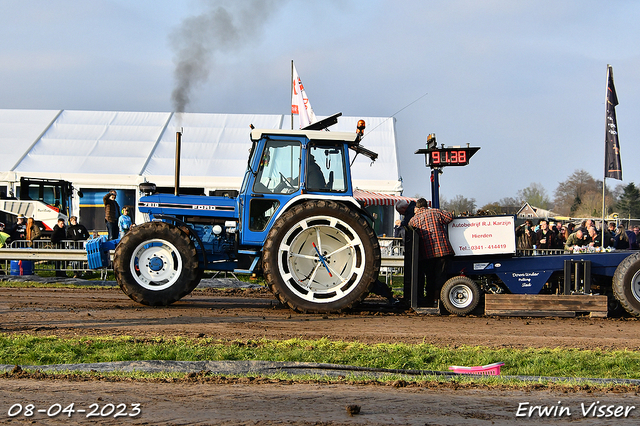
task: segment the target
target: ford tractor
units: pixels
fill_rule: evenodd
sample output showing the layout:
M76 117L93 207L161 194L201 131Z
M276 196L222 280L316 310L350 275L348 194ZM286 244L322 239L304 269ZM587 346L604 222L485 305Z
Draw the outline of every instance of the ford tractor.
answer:
M251 130L251 148L242 185L237 197L179 195L179 162L176 163L176 190L174 194L155 194L155 184L141 183L140 190L146 194L139 200L139 210L145 218L145 223L134 227L119 241L92 240L88 245L90 265L94 267L106 266L108 250L115 248L113 267L117 283L131 299L146 305L169 305L189 294L198 284L205 270L263 274L271 290L280 301L297 311L318 313L342 311L359 303L369 292L379 273L381 258L379 243L370 223L370 217L353 196L350 165L354 155L362 154L374 161L378 155L360 145L365 123L360 121L356 132L328 132L325 128L337 122L338 114L300 130ZM178 161L181 133L177 132L177 156Z

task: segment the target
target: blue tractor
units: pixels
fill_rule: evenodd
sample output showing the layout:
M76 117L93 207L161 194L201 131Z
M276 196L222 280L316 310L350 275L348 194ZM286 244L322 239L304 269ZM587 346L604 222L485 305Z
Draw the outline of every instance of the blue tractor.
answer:
M132 299L146 305L168 305L189 294L199 283L205 270L263 274L271 290L281 302L300 312L336 312L352 307L366 297L379 273L381 257L379 244L366 212L353 196L350 166L353 155L362 154L374 161L378 155L360 145L365 123L360 121L356 132L328 132L325 128L337 122L337 114L301 130L251 130L252 145L242 185L237 196L195 196L178 194L178 177L175 194L155 194L155 186L146 182L139 189L148 194L140 199L139 210L145 217L145 223L134 227L118 242L99 241L95 256L105 259L105 253L115 245L113 265L119 287Z

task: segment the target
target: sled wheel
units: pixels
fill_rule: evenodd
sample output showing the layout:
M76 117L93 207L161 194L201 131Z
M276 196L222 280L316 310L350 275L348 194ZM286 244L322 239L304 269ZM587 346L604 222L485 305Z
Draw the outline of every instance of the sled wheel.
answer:
M162 222L149 222L132 228L122 239L116 248L114 258L114 271L116 279L121 288L132 300L147 305L168 305L180 299L192 291L198 275L198 260L195 247L187 235L175 226Z
M640 253L634 253L623 260L618 266L614 274L612 286L615 297L626 311L633 316L640 317Z
M443 304L447 311L456 315L466 315L475 309L479 303L480 295L480 291L476 283L470 278L463 276L457 276L448 280L443 286L440 297Z
M263 262L266 279L272 291L281 302L300 312L337 312L352 307L366 297L379 272L381 258L378 240L368 223L358 214L343 204L328 200L312 200L294 207L279 218L270 231L265 241Z

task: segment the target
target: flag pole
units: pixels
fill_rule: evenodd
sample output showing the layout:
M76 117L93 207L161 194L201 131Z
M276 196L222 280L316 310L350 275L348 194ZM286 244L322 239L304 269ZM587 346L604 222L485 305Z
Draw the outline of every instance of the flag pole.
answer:
M293 99L293 85L294 63L292 59L291 61L291 70L290 87L291 91L290 95L290 99ZM294 128L294 117L292 106L291 107L291 130L295 129Z
M603 188L602 211L602 222L601 229L602 235L604 238L605 224L606 211L605 192L606 185L607 163L606 165L607 157L607 137L606 132L608 120L608 107L607 103L608 99L608 90L609 74L609 70L610 64L607 64L607 73L606 78L607 84L607 88L605 91L605 157L605 166L603 172Z

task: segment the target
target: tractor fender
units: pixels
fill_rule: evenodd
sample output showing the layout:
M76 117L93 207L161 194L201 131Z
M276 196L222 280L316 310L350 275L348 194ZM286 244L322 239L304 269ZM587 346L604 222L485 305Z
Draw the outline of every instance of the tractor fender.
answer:
M295 206L309 200L330 200L343 204L357 212L361 215L373 222L373 218L360 204L353 196L337 195L311 194L301 194L289 200L272 220L272 224L276 222L278 218Z

